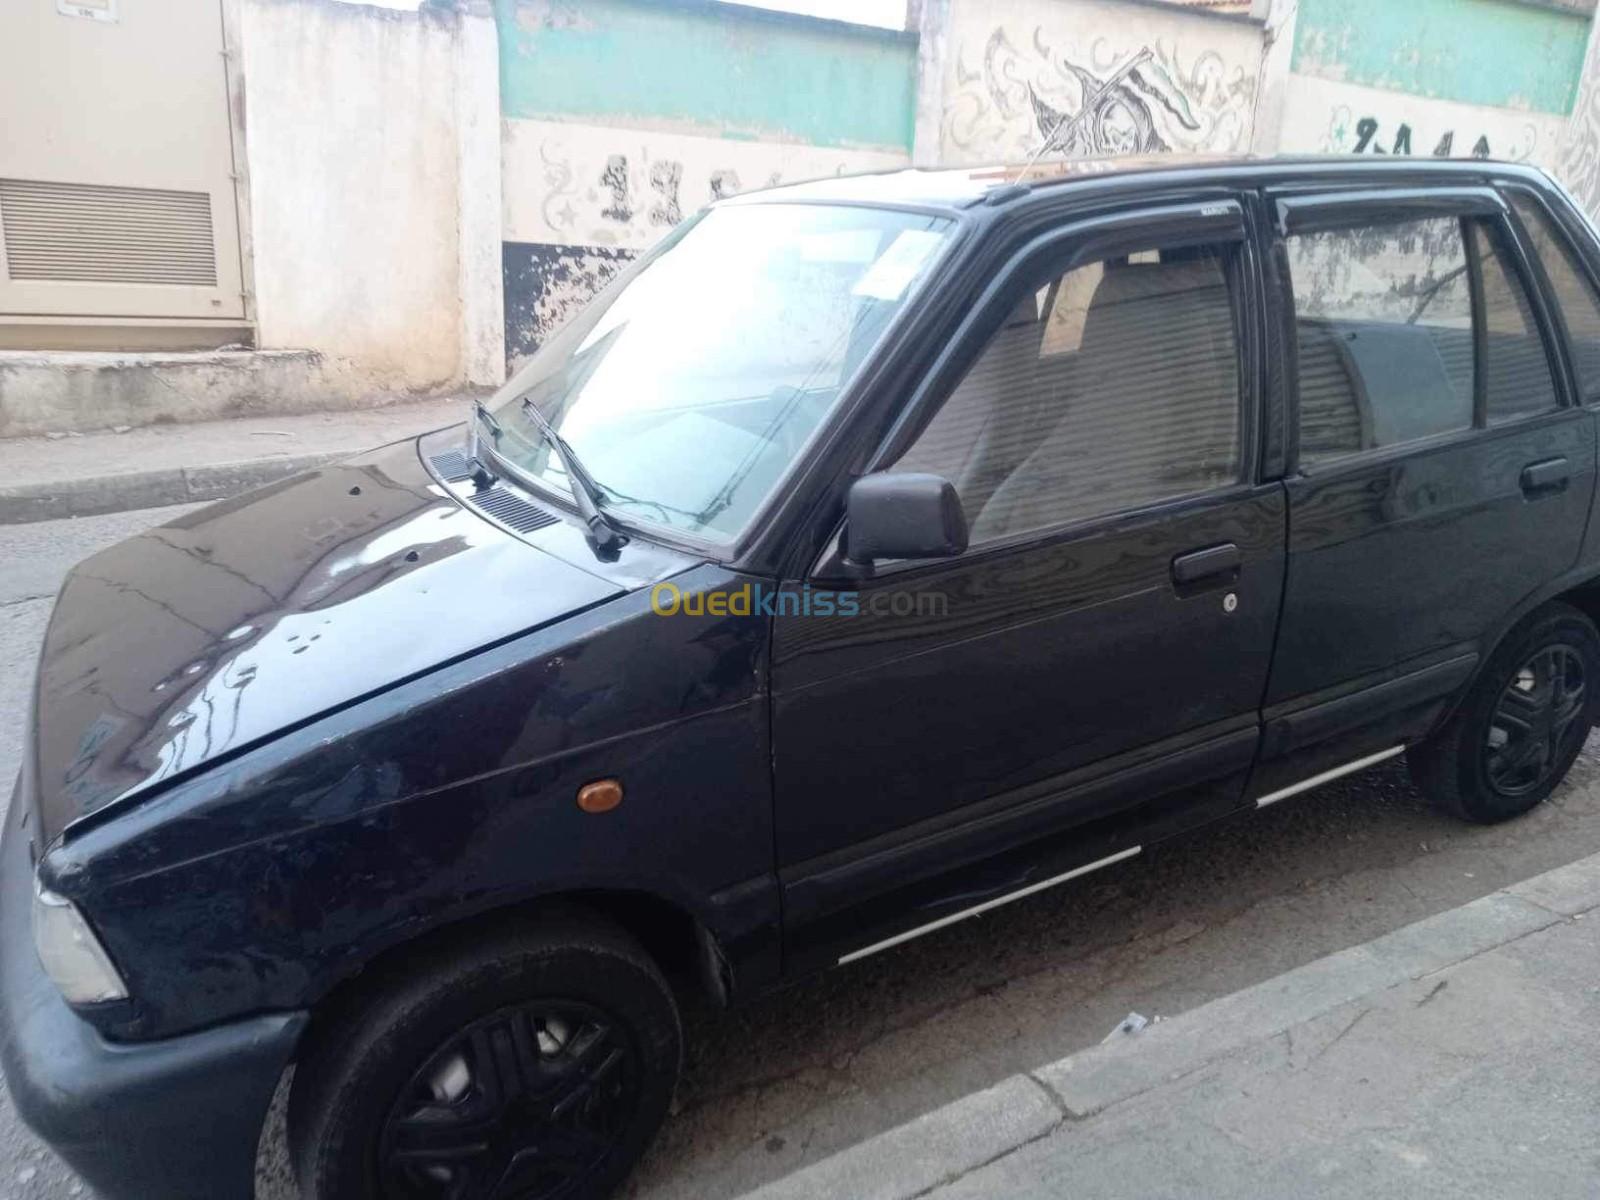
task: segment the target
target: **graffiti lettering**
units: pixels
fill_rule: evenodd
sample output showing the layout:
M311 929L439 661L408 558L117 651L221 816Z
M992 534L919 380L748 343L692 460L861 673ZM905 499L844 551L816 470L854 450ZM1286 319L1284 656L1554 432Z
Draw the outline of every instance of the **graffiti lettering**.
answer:
M613 155L608 158L606 167L600 178L601 185L611 192L611 200L608 206L602 209L601 217L624 224L632 221L633 213L629 198L629 170L627 158L622 155Z
M1356 154L1372 153L1377 154L1409 155L1413 153L1412 138L1412 127L1405 123L1400 123L1391 148L1386 150L1378 139L1380 124L1376 117L1364 116L1357 121L1355 127L1356 142L1352 152ZM1443 133L1432 152L1433 157L1450 157L1453 149L1455 134L1453 130L1448 130ZM1487 135L1479 137L1472 150L1472 156L1481 159L1490 157L1491 150ZM1336 138L1339 131L1336 125L1335 130Z
M649 183L657 199L646 216L652 225L673 227L682 220L681 192L683 176L683 164L673 160L661 160L650 164ZM609 195L609 202L601 210L601 217L622 224L632 223L636 213L632 191L633 185L627 156L611 155L600 177L601 186ZM710 197L714 200L731 197L741 191L738 173L730 168L712 171L709 178ZM774 173L768 186L781 182L779 175Z
M649 218L653 224L669 227L674 226L682 220L679 194L683 172L682 163L664 159L650 165L650 185L660 198L660 202L651 207Z

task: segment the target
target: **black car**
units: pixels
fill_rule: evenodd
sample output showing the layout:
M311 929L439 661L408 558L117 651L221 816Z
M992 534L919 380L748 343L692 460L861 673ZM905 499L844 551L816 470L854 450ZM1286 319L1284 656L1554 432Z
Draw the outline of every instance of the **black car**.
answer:
M289 1143L306 1197L600 1197L621 1181L666 1114L679 1065L681 988L730 1003L1134 856L1152 843L1403 753L1428 796L1473 822L1516 817L1551 794L1600 713L1600 526L1593 522L1600 367L1600 241L1569 197L1536 169L1488 162L1161 159L1012 170L896 173L783 188L715 204L628 270L467 422L195 512L87 560L66 580L45 639L24 766L4 829L0 1040L6 1076L22 1116L107 1197L246 1197L267 1104L290 1062Z

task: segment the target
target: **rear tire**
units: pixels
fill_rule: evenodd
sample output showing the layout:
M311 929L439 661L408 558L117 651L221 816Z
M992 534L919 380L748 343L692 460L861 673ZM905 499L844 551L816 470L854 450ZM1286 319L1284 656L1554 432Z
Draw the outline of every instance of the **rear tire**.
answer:
M1434 736L1408 750L1408 763L1417 786L1442 810L1473 823L1496 823L1524 814L1546 799L1567 773L1585 741L1600 705L1600 634L1586 615L1566 604L1553 603L1536 611L1502 640L1457 712Z
M304 1200L595 1200L610 1195L645 1151L668 1110L681 1063L679 1014L668 985L646 952L622 930L586 913L563 911L557 919L428 951L385 972L372 990L315 1028L297 1067L289 1107L289 1151Z

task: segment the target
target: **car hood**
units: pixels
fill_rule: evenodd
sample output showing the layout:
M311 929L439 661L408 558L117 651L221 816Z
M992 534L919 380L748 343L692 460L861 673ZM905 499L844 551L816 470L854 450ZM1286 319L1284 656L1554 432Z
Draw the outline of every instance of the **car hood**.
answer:
M311 472L181 517L87 559L67 576L47 631L36 688L32 779L42 831L47 841L78 818L190 774L209 763L464 655L567 616L692 565L691 559L636 541L616 564L599 564L567 519L551 520L534 541L515 535L461 503L425 469L415 442L405 442Z

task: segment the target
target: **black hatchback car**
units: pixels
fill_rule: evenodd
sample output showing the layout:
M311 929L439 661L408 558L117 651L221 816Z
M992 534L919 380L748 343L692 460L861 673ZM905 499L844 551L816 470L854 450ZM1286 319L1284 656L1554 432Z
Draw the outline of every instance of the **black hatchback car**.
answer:
M0 1051L20 1113L107 1197L244 1198L268 1101L291 1062L290 1143L302 1191L311 1199L600 1197L621 1181L667 1112L680 1060L679 988L730 1002L1129 858L1154 842L1404 753L1425 793L1461 818L1499 822L1541 802L1573 763L1600 703L1600 528L1592 519L1600 384L1600 241L1568 196L1537 170L1488 162L1160 160L988 172L903 172L784 188L719 203L679 229L577 317L466 423L193 513L89 559L66 580L45 639L23 772L5 824L0 902Z

